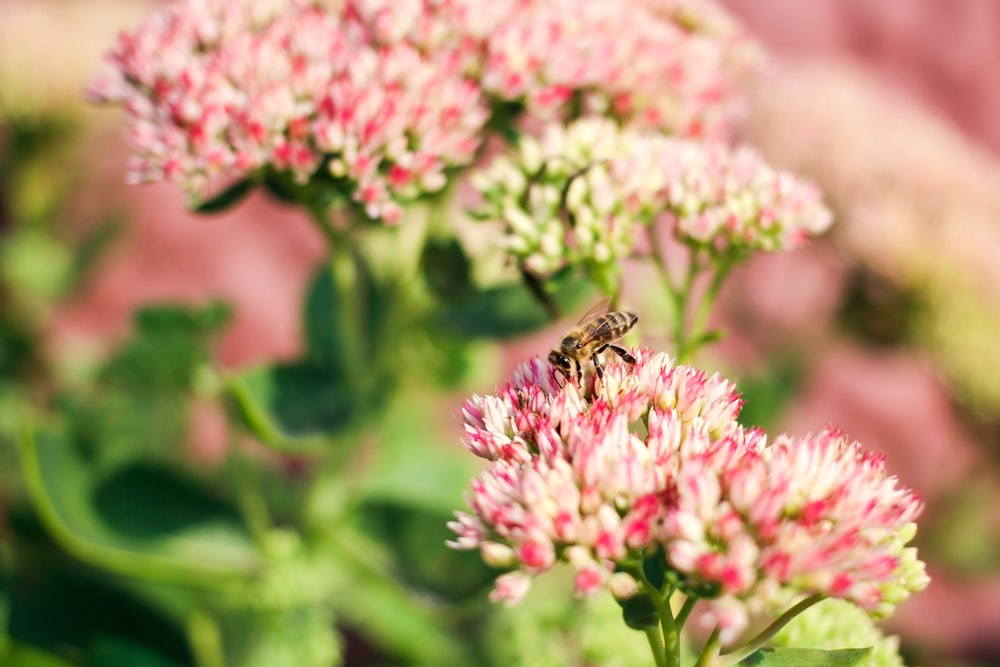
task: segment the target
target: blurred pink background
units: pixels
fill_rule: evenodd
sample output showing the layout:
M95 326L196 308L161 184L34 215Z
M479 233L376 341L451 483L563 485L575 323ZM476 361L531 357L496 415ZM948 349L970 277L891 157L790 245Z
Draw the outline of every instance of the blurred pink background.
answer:
M721 0L770 50L777 61L795 63L807 59L845 59L875 75L886 87L939 114L974 141L1000 153L1000 78L996 74L1000 61L1000 4L989 0L951 0L943 3L932 0L838 0L834 2L798 2L794 0Z
M112 120L93 141L104 159L95 167L85 196L121 207L133 223L91 284L58 314L50 341L56 350L109 345L127 334L132 308L147 301L174 299L193 301L224 297L235 305L236 318L221 344L220 358L231 367L295 354L299 346L298 308L309 274L323 252L323 241L301 214L256 195L224 216L204 217L187 214L182 193L170 186L123 187L126 154L120 143L121 127ZM823 347L784 425L798 434L835 422L869 447L887 452L891 469L923 494L931 506L989 459L957 417L946 387L920 355L897 349L887 354L853 342L822 338L833 312L844 269L831 244L793 255L763 259L741 274L725 303L734 322L733 308L755 310L755 323L735 335L729 351L766 353L768 334L822 342ZM992 151L994 161L1000 153L1000 3L990 0L840 0L836 2L803 2L799 0L724 0L772 52L777 75L800 68L805 61L846 63L874 77L887 97L903 107L922 107L972 143ZM915 639L928 654L1000 661L1000 577L969 579L931 564L932 586L902 606L889 627Z

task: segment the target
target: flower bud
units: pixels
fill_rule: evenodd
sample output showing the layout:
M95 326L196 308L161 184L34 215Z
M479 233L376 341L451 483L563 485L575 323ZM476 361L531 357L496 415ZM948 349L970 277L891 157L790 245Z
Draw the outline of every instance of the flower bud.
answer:
M638 592L639 588L637 581L629 574L625 572L617 572L611 575L609 582L609 588L614 596L618 600L625 600L631 598Z

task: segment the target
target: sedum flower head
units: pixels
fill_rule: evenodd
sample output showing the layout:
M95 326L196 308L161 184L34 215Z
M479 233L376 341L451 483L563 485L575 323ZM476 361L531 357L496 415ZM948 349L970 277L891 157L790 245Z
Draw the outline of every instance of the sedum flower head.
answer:
M124 106L129 116L134 153L130 171L132 181L171 180L198 196L219 179L243 177L265 167L287 172L303 183L325 168L372 217L394 222L400 215L400 202L444 186L446 168L469 164L483 140L491 104L523 107L531 115L552 120L583 110L686 135L726 137L742 100L737 84L755 60L756 48L713 1L646 0L624 9L613 0L171 0L148 15L134 31L123 33L88 90L91 100Z
M741 401L730 382L688 366L674 365L667 355L638 348L634 367L615 357L607 362L603 381L590 378L583 387L557 380L551 367L539 358L527 363L493 395L471 397L462 407L466 448L491 463L471 484L470 513L462 513L449 525L457 535L451 547L480 550L488 562L513 568L498 578L492 600L516 601L526 593L533 578L562 560L574 568L576 592L586 595L605 588L627 589L612 577L615 572L661 551L687 591L710 598L708 619L724 628L724 639L732 639L745 627L750 614L783 610L805 594L820 593L848 600L873 613L883 613L928 582L914 551L904 546L914 535L913 521L923 508L916 495L885 474L883 457L866 452L835 430L803 438L780 437L769 445L763 432L737 424Z
M88 93L93 100L121 105L129 114L134 155L130 172L134 181L171 180L197 194L219 177L244 176L264 166L290 172L303 182L321 167L345 182L353 198L366 207L368 215L392 221L399 216L398 200L443 187L445 167L468 163L479 145L479 134L488 114L478 86L463 74L455 52L444 47L425 53L409 42L392 40L400 30L396 24L414 12L413 3L386 4L379 11L374 2L318 2L314 0L174 0L148 15L133 32L122 34L116 47L107 55L105 71L92 82Z
M672 0L646 0L629 4L627 10L615 0L538 0L505 3L511 10L486 39L481 74L484 89L503 100L523 102L531 114L544 119L560 116L570 101L578 100L584 113L608 114L627 122L687 136L723 138L730 135L732 122L744 109L738 84L755 68L759 58L757 47L716 2L687 2Z
M769 166L749 147L730 148L720 143L704 143L621 127L606 118L587 118L567 126L549 125L539 139L523 137L516 157L500 157L472 180L485 199L483 217L502 222L507 230L506 243L509 251L530 269L543 274L570 263L609 267L635 250L642 225L665 224L681 242L720 254L781 250L797 246L830 226L832 217L815 185Z

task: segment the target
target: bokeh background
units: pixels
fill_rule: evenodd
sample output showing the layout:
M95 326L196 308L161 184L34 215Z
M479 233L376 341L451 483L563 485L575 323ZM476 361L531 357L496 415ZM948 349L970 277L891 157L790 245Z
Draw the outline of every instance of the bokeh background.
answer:
M798 434L836 423L868 447L886 452L891 470L922 494L929 506L917 540L933 583L906 603L885 627L901 635L909 664L960 667L1000 665L1000 135L1000 4L989 0L843 0L804 3L797 0L725 0L771 53L771 62L754 89L742 135L772 162L819 182L838 218L833 233L801 251L756 259L733 276L716 317L731 333L701 361L741 379L752 421ZM150 4L131 0L0 0L0 437L2 444L0 551L8 561L24 500L14 442L21 415L56 384L72 384L128 337L135 307L164 300L198 304L220 299L232 304L233 316L214 355L228 369L296 356L301 350L300 304L314 266L324 255L324 241L302 214L257 194L225 214L209 217L190 215L183 194L170 185L125 186L126 150L119 113L85 106L81 90L118 30L132 25ZM195 405L183 430L186 455L210 465L220 460L229 441L226 422L215 405ZM555 333L550 330L483 354L491 361L478 377L483 392L524 357L547 350ZM450 415L461 394L440 400L442 446L460 448ZM646 297L633 289L627 297L642 308Z

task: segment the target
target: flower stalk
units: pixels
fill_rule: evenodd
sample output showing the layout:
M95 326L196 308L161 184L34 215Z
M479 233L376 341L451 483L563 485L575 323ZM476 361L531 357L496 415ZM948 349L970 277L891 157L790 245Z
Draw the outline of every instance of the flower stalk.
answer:
M642 584L643 590L651 598L659 619L659 632L661 636L660 647L662 654L659 660L665 667L680 667L680 630L682 626L677 624L671 610L669 600L670 596L651 583L640 565L635 572ZM668 583L664 586L669 588Z
M788 609L757 635L742 645L723 653L713 660L705 664L704 667L731 667L761 648L783 628L797 616L813 605L825 599L827 595L820 593L816 593L807 597Z

